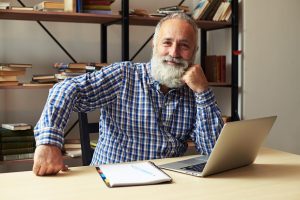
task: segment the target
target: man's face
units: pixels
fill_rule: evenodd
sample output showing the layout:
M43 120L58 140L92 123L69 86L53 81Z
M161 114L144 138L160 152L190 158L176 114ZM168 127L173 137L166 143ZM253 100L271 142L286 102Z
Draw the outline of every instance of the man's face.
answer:
M158 33L156 42L153 47L153 56L151 62L152 66L151 73L154 79L158 81L162 84L170 88L174 88L182 86L181 78L184 73L187 69L189 65L193 63L195 54L196 46L196 36L194 31L191 25L183 20L177 19L171 19L166 21L162 24L160 29Z
M195 33L191 25L183 20L176 19L172 19L164 22L161 26L157 39L156 43L154 46L156 53L160 56L170 56L174 58L184 59L185 60L191 62L193 57L196 46L196 38ZM174 65L174 62L166 62L170 65Z

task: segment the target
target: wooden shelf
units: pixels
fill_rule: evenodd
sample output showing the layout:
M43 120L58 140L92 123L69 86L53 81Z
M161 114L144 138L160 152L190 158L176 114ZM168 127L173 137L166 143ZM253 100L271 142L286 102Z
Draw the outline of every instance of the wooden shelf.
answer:
M209 86L214 87L231 87L233 86L229 83L214 82L209 82Z
M45 85L39 84L35 86L25 86L21 85L13 86L0 86L0 89L46 89L44 88L48 89L53 87L53 85Z
M13 20L43 21L64 22L85 23L108 24L121 24L122 15L103 15L99 14L79 13L55 12L31 11L26 11L4 10L0 10L0 19ZM130 16L129 21L129 25L148 26L155 26L162 17L152 17L134 16ZM207 30L212 30L226 28L232 27L230 22L219 22L198 20L197 23L199 28Z
M4 10L0 10L0 19L17 20L41 21L65 22L84 23L92 23L101 24L110 23L114 23L121 20L121 16L119 15L101 15L97 14L81 13L76 13L58 12L54 12L32 11L26 11Z
M130 25L147 26L155 26L161 18L162 17L152 17L134 16L130 16L129 21ZM202 29L209 30L213 30L227 28L231 27L231 23L229 22L216 22L212 21L198 20L197 23L198 27Z

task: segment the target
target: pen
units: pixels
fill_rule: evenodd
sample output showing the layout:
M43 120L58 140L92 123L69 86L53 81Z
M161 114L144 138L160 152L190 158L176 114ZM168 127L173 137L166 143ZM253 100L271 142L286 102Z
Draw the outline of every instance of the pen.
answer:
M137 170L152 176L154 176L156 175L144 169L134 165L131 165L131 167Z

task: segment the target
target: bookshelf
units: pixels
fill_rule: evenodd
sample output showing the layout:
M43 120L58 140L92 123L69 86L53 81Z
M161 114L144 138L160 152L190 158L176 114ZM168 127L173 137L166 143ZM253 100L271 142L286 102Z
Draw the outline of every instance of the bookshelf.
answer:
M159 17L129 16L129 0L122 0L122 15L105 15L82 13L47 12L33 11L0 10L0 20L44 21L56 22L89 23L101 25L101 40L100 44L101 52L101 62L107 62L107 26L114 24L118 24L122 26L121 34L122 40L121 38L122 45L121 49L122 55L122 60L129 60L129 26L133 25L138 26L155 26L161 18ZM207 35L209 31L224 29L231 29L231 52L231 79L226 83L209 83L210 87L230 88L231 94L231 120L239 120L238 109L238 54L233 53L238 51L238 0L232 0L232 18L231 22L220 22L200 20L197 21L198 28L201 29L200 47L201 49L201 63L203 64L204 59L207 54L207 46L209 45L207 41ZM0 89L33 89L44 88L48 89L52 86L0 86Z
M0 19L5 20L15 20L38 21L65 22L80 23L84 23L103 24L106 26L109 24L122 24L121 20L123 16L119 15L101 15L97 14L75 13L53 12L31 11L2 10L0 10ZM198 20L197 22L199 29L207 31L214 30L222 29L231 27L231 22L216 22L210 21ZM161 18L159 17L147 17L133 16L129 16L129 25L146 26L155 26ZM20 89L43 88L50 88L50 86L21 86L0 86L0 89ZM223 87L230 87L230 84L218 83L212 83L209 85L216 87L218 86ZM107 49L107 44L101 43L101 49ZM107 55L102 55L102 61L107 60ZM103 38L102 37L102 41L108 38L107 37ZM128 47L124 47L129 50L129 45ZM127 61L128 59L122 59ZM107 30L104 31L107 32ZM128 32L128 30L125 31Z

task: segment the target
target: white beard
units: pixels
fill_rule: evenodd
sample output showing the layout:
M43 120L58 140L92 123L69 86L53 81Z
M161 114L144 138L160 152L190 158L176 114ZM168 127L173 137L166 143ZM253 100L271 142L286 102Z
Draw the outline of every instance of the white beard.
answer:
M153 56L151 60L151 74L153 78L161 84L166 86L169 88L178 88L184 85L184 84L181 80L182 77L189 65L189 62L185 60L181 59L173 58L170 56L159 56L154 52L153 51ZM171 65L167 64L167 61L172 61L176 63L176 65Z

